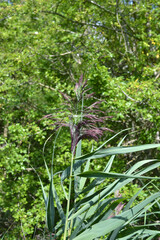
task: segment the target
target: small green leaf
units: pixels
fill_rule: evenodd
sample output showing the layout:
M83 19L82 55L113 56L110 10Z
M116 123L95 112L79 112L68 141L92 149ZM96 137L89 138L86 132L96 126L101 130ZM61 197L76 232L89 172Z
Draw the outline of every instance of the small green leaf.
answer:
M50 233L54 232L53 231L54 226L55 212L54 204L53 191L53 183L51 178L49 193L48 201L47 212L47 226Z

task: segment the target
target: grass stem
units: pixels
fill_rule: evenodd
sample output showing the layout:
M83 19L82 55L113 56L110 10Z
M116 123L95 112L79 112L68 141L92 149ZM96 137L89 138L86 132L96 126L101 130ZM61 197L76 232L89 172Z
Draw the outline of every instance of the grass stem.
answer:
M66 240L67 236L68 224L68 220L70 205L71 196L72 182L72 177L73 167L73 163L74 155L72 151L72 156L70 169L69 184L69 190L67 202L66 217L65 225L64 236L63 240ZM71 228L69 232L71 233Z

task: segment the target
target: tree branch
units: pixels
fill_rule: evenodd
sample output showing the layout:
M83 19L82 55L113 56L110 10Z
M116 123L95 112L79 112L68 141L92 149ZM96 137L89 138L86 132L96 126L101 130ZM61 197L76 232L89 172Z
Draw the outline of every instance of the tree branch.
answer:
M76 24L78 24L82 26L89 26L93 27L107 29L105 30L110 30L114 32L116 31L117 32L121 32L121 30L117 28L116 29L108 27L101 23L95 24L83 22L80 22L67 17L64 15L54 11L41 11L44 13L53 14L63 18L66 19L66 20ZM132 33L126 32L124 29L123 31L124 33L138 40L140 40L139 38L134 35L133 36L133 31ZM91 2L88 0L87 0L87 1ZM112 14L114 14L113 12Z
M88 2L96 6L104 11L113 15L114 15L114 12L112 12L104 7L91 0L86 0L86 2Z
M67 20L72 22L73 23L78 24L84 26L90 26L99 28L100 27L105 29L114 31L114 29L108 27L102 24L95 24L83 22L80 22L67 17L66 16L56 12L48 11L43 11L41 12L48 13L52 14L57 15Z

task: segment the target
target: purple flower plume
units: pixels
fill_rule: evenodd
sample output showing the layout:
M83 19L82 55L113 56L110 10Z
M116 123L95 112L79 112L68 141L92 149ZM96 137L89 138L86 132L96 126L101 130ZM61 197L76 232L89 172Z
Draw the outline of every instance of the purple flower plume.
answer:
M65 108L64 106L65 111L60 113L63 113L62 120L58 119L52 124L56 127L54 128L57 129L62 126L67 127L69 127L70 131L71 139L71 151L75 154L75 150L78 143L81 139L93 139L97 141L103 134L105 131L109 131L114 132L111 129L97 126L98 123L98 125L103 123L107 119L105 118L110 118L112 116L98 116L104 114L104 112L99 109L99 105L100 105L102 101L96 101L94 102L90 105L87 107L85 105L82 111L81 100L83 99L87 99L91 98L94 94L95 93L89 93L87 92L91 89L90 88L86 89L87 85L87 81L83 81L83 75L82 73L79 80L75 85L74 91L76 95L76 98L72 99L71 97L66 94L61 92L62 91L58 91L63 97L67 102L64 103ZM55 121L55 119L54 115L50 114L47 115L42 118L51 118ZM66 119L66 116L64 119L64 114L65 112L69 120Z
M77 125L71 126L73 125L70 125L71 139L71 151L75 151L75 148L78 142L82 139L93 139L97 141L103 135L104 131L109 131L114 132L111 129L107 128L100 127L96 127L96 123L99 122L104 122L100 120L102 119L96 119L98 120L90 121L86 120L80 121Z

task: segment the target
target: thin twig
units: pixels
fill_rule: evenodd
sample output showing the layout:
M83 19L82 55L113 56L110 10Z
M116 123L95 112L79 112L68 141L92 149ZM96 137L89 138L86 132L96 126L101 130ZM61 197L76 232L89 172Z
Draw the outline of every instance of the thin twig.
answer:
M47 55L47 57L55 57L67 55L73 53L72 51L68 51L70 52L61 53L63 54L53 55Z
M119 18L118 13L116 15L117 21L121 29L121 33L123 37L124 41L125 47L126 52L128 52L128 48L126 38L124 33L123 28L120 22Z
M118 86L118 87L127 98L137 103L139 102L137 101L131 97L125 92L119 87L121 86Z
M91 0L86 0L86 2L88 2L96 6L104 11L113 15L114 15L114 12L112 12L104 7L105 6L102 6L95 2Z
M96 28L100 27L105 29L114 31L114 29L108 27L102 24L95 24L83 22L80 22L67 17L64 15L56 12L48 11L44 11L42 12L47 13L57 15L67 20L73 22L71 23L75 23L83 26L87 26L98 27Z
M47 85L45 85L42 83L38 83L39 85L51 90L55 91L55 89Z

